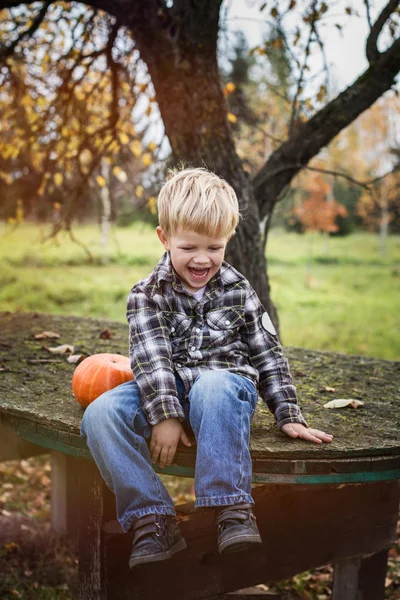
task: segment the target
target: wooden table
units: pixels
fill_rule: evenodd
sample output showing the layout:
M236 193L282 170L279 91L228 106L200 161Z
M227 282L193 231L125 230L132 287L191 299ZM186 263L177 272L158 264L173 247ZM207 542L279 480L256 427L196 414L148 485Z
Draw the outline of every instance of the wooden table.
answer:
M335 434L333 444L317 446L288 438L276 430L272 417L261 403L252 427L251 448L253 458L255 510L264 544L254 551L220 557L217 552L213 511L192 511L187 505L179 509L183 533L189 548L165 563L140 567L130 572L127 566L131 537L124 534L115 518L114 497L104 484L79 433L83 411L71 395L71 381L74 368L64 357L51 354L44 346L73 344L76 352L86 355L103 352L128 353L128 330L125 324L84 318L20 313L0 313L0 421L3 431L13 432L26 442L53 452L54 475L52 508L55 524L64 523L70 534L78 537L80 599L150 599L156 595L177 599L207 598L252 585L288 577L305 570L330 563L335 563L333 600L383 600L388 549L395 539L399 500L400 457L399 422L400 363L360 357L290 348L286 349L303 411L308 423ZM194 476L195 450L183 448L177 454L176 463L162 472L180 476ZM360 409L327 410L322 406L332 398L359 398L366 404ZM60 340L35 340L35 334L49 330L60 334ZM0 460L6 453L6 443L4 435L0 439Z

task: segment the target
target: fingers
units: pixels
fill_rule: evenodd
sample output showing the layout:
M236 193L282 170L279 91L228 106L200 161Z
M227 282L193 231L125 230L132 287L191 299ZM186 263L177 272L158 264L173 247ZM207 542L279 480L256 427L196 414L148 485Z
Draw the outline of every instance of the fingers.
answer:
M159 443L155 442L151 439L150 447L150 451L152 463L155 464L161 451L162 447L163 446Z
M159 463L160 469L171 465L175 456L177 444L171 445L164 445L154 442L150 442L150 451L152 463L155 464L159 457Z
M328 443L332 441L333 439L333 435L325 433L325 432L319 430L311 429L307 430L310 431L314 436L318 438L322 441Z
M170 447L168 446L164 446L161 448L160 457L160 468L162 469L168 464L168 460L170 453Z
M316 436L312 434L310 430L306 429L298 434L300 438L317 444L321 444L322 440Z
M331 434L327 434L319 430L313 429L306 429L300 432L300 437L305 440L310 441L317 444L324 442L328 443L332 441L333 437Z
M188 438L188 437L183 429L182 430L180 438L180 441L185 445L189 447L191 447L191 444Z

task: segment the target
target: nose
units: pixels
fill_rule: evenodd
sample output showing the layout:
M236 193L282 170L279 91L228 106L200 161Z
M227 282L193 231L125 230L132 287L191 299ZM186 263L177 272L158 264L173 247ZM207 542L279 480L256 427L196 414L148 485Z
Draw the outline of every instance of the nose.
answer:
M196 264L200 265L204 265L209 264L209 258L207 253L205 252L198 252L193 258L193 262Z

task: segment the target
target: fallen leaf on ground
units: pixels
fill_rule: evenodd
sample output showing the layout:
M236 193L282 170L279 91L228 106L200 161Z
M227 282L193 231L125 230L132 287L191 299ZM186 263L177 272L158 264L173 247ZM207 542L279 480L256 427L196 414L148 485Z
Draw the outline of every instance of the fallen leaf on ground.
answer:
M108 339L112 338L112 334L109 329L106 329L101 332L99 337L102 339Z
M56 339L60 338L60 335L54 332L50 331L44 331L39 334L35 335L35 339Z
M67 362L72 363L70 364L75 364L80 362L85 358L84 355L80 354L74 354L76 355L71 355L67 357Z
M364 405L364 402L361 401L356 399L334 399L325 404L324 405L325 408L331 408L329 409L338 408L343 408L349 406L353 408L357 408Z
M74 351L74 347L75 346L71 345L64 344L59 346L50 348L51 347L45 347L45 349L54 354L58 354L73 353Z
M336 391L334 387L332 387L326 386L325 389L326 392L334 392Z

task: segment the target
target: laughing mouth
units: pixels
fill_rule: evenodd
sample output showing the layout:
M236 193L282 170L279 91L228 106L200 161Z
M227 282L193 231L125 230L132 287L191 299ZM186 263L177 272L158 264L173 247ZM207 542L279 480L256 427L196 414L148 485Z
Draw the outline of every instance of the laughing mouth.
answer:
M203 280L208 274L209 270L209 268L201 269L188 267L190 273L193 279Z

